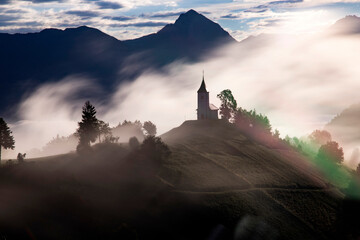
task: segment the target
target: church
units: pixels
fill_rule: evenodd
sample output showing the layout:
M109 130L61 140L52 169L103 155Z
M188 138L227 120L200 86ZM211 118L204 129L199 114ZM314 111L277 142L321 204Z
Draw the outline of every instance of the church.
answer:
M197 118L199 120L214 119L218 119L218 111L219 109L214 105L209 103L209 93L206 89L205 81L204 80L204 75L202 81L200 88L197 92L198 94L198 99Z

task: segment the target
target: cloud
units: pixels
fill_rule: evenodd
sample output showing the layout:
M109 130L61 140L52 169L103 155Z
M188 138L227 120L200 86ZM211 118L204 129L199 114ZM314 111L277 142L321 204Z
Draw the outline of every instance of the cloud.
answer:
M11 15L0 15L0 22L6 22L13 21L18 19L18 17Z
M33 27L42 26L42 24L38 22L34 21L29 21L31 22L22 22L21 25L24 26ZM17 22L2 22L0 19L0 27L3 26L12 26L19 25L19 23ZM33 30L35 29L32 28L28 28Z
M109 16L105 16L104 19L108 19L116 21L129 21L135 19L135 17L127 16L114 16L116 17Z
M170 23L164 22L158 22L148 21L146 22L138 22L134 23L120 24L110 24L111 27L155 27L164 26Z
M100 9L118 9L123 8L123 5L115 2L103 1L98 1L97 0L96 5L100 7Z
M64 12L69 15L74 15L82 18L85 19L96 17L100 16L100 13L95 11L79 10L71 10Z
M0 5L4 5L9 4L11 0L1 0L0 3Z
M238 18L238 16L233 14L229 14L221 16L221 18L228 19L233 19Z
M176 12L164 12L152 14L141 14L140 17L153 18L161 18L176 17L180 16L180 14L186 13L183 11L178 11Z
M11 127L16 141L16 150L25 152L35 147L39 148L43 146L50 140L58 134L61 136L67 136L73 133L77 125L77 121L81 116L81 112L78 111L83 104L86 98L78 97L83 91L93 93L97 91L93 81L79 77L68 77L56 83L50 84L45 84L40 87L21 104L18 110L18 115L21 120L17 122ZM36 142L34 142L34 136L36 136Z
M325 35L321 36L271 37L261 36L245 42L225 47L203 62L188 64L178 62L171 65L163 72L146 72L133 81L124 83L115 89L109 103L95 103L98 113L98 117L114 126L125 119L146 121L151 120L158 126L159 132L163 133L179 125L186 119L196 119L196 93L201 81L202 70L205 69L205 79L212 103L219 106L216 94L225 89L231 89L240 106L247 109L254 109L268 116L274 128L278 128L283 135L301 136L320 128L335 115L354 103L360 102L360 96L358 92L360 71L358 67L360 46L360 38L356 36L338 37ZM46 142L58 134L67 135L76 130L76 122L80 120L81 107L85 99L71 99L78 91L91 86L91 82L71 78L59 83L45 85L24 101L19 111L22 121L14 124L13 129L20 148L28 150L31 146ZM351 150L345 147L345 152ZM32 140L36 135L37 141Z
M244 11L246 12L261 13L265 12L271 8L274 7L287 7L293 5L293 4L302 3L305 1L303 0L285 0L280 1L275 1L269 2L265 4L259 5L246 10Z
M64 2L65 2L68 0L23 0L21 1L26 1L34 3L41 3L56 2L61 2L59 3Z

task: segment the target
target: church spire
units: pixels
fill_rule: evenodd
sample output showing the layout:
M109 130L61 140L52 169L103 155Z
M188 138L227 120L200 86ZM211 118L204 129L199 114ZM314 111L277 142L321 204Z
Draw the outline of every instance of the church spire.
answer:
M204 78L204 70L203 72L203 76L201 85L198 91L198 93L201 92L207 92L205 83Z

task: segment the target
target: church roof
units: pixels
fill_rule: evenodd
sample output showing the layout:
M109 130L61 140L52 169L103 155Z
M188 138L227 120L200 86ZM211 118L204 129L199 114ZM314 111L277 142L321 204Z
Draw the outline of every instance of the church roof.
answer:
M215 105L211 104L209 104L210 111L211 110L219 110Z
M198 94L200 92L207 92L205 82L203 77L203 79L201 85L198 91L197 90Z

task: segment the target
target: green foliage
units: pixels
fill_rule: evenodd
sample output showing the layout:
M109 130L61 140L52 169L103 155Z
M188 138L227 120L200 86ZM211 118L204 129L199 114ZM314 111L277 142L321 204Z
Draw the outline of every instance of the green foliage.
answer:
M351 180L351 176L348 170L343 166L338 164L338 162L333 158L334 154L330 154L330 158L325 152L327 147L323 147L321 151L319 145L312 140L305 138L300 139L296 137L290 138L288 135L285 140L299 152L303 154L307 159L313 163L316 167L331 183L337 187L344 188L348 187ZM343 153L341 153L341 148L336 144L332 143L329 145L334 145L337 149L338 155L337 159L343 159Z
M344 155L343 150L339 145L338 143L334 141L331 141L321 146L318 152L317 158L320 159L326 159L333 162L340 164L342 163L344 159Z
M216 96L221 100L220 113L222 119L230 120L232 115L232 112L236 111L237 107L237 103L235 99L232 94L231 90L227 89L225 90L224 90L219 94Z
M146 121L145 123L144 121L143 128L148 136L155 136L157 132L157 128L155 124L154 124L150 121Z
M88 100L83 107L82 110L82 121L78 123L78 128L76 134L79 138L79 144L77 150L81 152L89 149L90 145L91 142L95 142L97 137L99 134L99 122L97 118L96 117L96 110L94 106L93 106Z
M278 129L275 129L275 133L274 131L273 136L275 139L280 139L280 133Z
M12 133L7 124L2 117L1 119L0 117L0 162L1 160L1 148L8 149L14 149L15 145L14 136L13 138Z
M255 109L249 111L240 107L236 111L234 115L234 124L246 131L255 132L259 132L259 131L267 134L271 134L271 130L272 128L269 120L268 117L262 114L258 114ZM252 129L251 131L249 130Z

